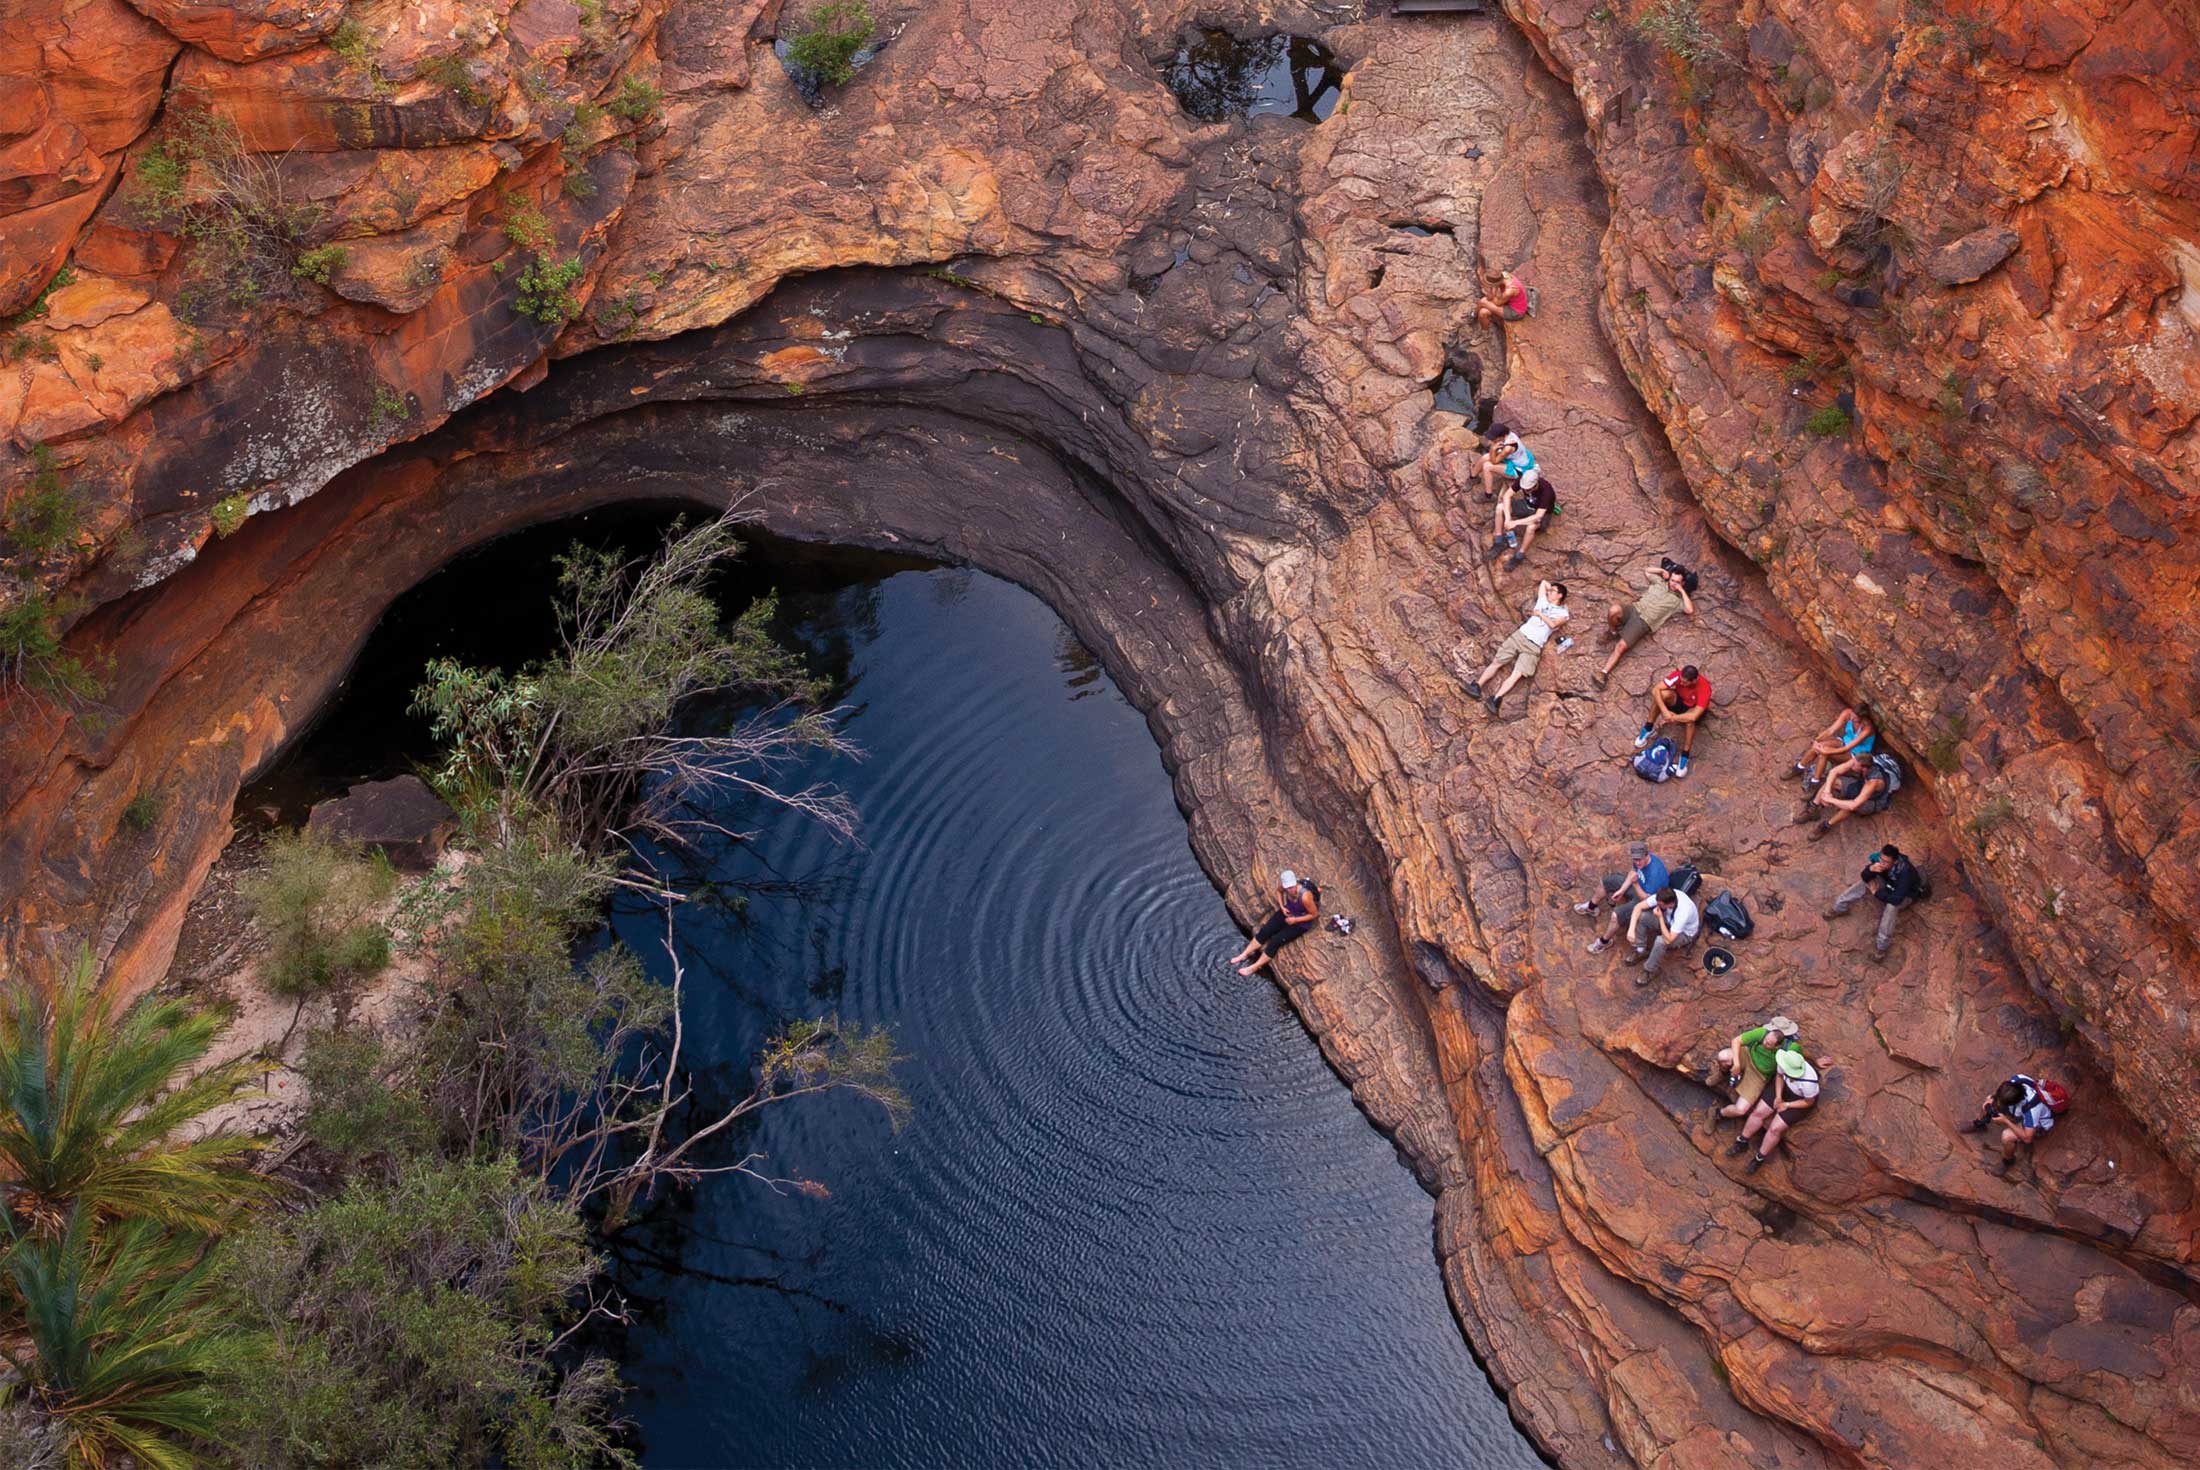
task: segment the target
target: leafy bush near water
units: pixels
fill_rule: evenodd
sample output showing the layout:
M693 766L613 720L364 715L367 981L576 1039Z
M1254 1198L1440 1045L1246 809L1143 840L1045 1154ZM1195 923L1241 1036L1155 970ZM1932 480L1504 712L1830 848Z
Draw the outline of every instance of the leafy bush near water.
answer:
M875 35L876 24L866 0L831 0L810 13L807 25L789 40L786 61L823 84L838 85L846 83L854 74L854 60Z

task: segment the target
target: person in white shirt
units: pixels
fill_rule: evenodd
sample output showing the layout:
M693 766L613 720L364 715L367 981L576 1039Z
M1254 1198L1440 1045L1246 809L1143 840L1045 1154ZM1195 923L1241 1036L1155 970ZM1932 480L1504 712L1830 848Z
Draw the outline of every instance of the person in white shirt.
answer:
M1500 646L1490 663L1466 685L1471 697L1482 699L1492 715L1500 713L1502 697L1524 677L1532 677L1552 634L1569 620L1570 614L1565 605L1568 590L1564 583L1540 582L1534 611ZM1499 686L1485 696L1484 687L1509 659L1514 667Z
M1628 934L1636 956L1645 959L1636 985L1646 985L1656 978L1660 965L1668 953L1691 946L1700 931L1700 911L1692 897L1668 885L1636 905L1628 925Z

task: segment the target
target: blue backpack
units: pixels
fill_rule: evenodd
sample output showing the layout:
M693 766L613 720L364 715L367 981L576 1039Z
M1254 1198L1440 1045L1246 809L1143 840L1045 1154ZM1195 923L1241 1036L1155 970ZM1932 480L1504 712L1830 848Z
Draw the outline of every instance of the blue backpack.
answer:
M1673 764L1678 754L1678 747L1671 738L1662 736L1653 740L1633 757L1633 768L1636 774L1646 780L1661 783L1671 778Z

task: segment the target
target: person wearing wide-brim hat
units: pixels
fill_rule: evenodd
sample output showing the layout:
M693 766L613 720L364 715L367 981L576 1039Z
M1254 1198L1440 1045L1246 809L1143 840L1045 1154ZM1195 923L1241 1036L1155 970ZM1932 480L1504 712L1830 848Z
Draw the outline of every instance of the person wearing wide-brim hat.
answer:
M1738 1034L1717 1055L1716 1061L1725 1069L1727 1085L1734 1090L1734 1101L1716 1106L1715 1119L1740 1118L1750 1113L1767 1088L1777 1067L1776 1054L1785 1049L1799 1047L1799 1026L1786 1015L1776 1015L1757 1027Z
M1318 918L1319 889L1310 882L1303 882L1293 870L1286 868L1279 874L1279 903L1256 931L1243 950L1230 960L1240 975L1251 976L1266 968L1280 949L1312 930Z
M1751 1140L1762 1130L1763 1142L1753 1151L1745 1172L1753 1173L1771 1158L1788 1130L1814 1105L1821 1088L1819 1067L1830 1066L1830 1058L1820 1057L1815 1067L1797 1045L1780 1049L1774 1054L1775 1069L1771 1094L1758 1098L1729 1152L1737 1154L1750 1150Z

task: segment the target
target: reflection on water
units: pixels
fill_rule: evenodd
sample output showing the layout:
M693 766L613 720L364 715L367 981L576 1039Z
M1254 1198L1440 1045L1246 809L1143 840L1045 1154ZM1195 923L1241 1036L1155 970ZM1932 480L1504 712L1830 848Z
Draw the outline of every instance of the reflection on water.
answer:
M1035 598L983 575L928 572L783 601L787 626L813 648L848 647L844 692L866 760L832 765L865 812L864 845L849 849L768 810L728 813L758 840L702 855L696 872L745 897L738 910L683 910L677 934L690 985L689 1045L711 1062L705 1092L734 1096L756 1043L785 1017L827 1010L895 1027L916 1112L898 1137L856 1100L831 1097L771 1113L729 1148L756 1149L831 1190L816 1201L721 1177L669 1198L619 1252L621 1281L641 1305L624 1364L649 1466L1449 1465L1520 1469L1537 1464L1477 1368L1446 1309L1432 1255L1430 1201L1364 1120L1272 986L1238 980L1223 962L1241 941L1191 854L1151 737L1094 661ZM613 924L639 952L661 959L658 916L623 912Z
M1327 118L1339 100L1344 74L1332 52L1318 41L1284 33L1243 39L1224 30L1208 28L1189 32L1174 54L1161 64L1162 76L1188 114L1208 123L1241 116L1288 115L1313 124Z

